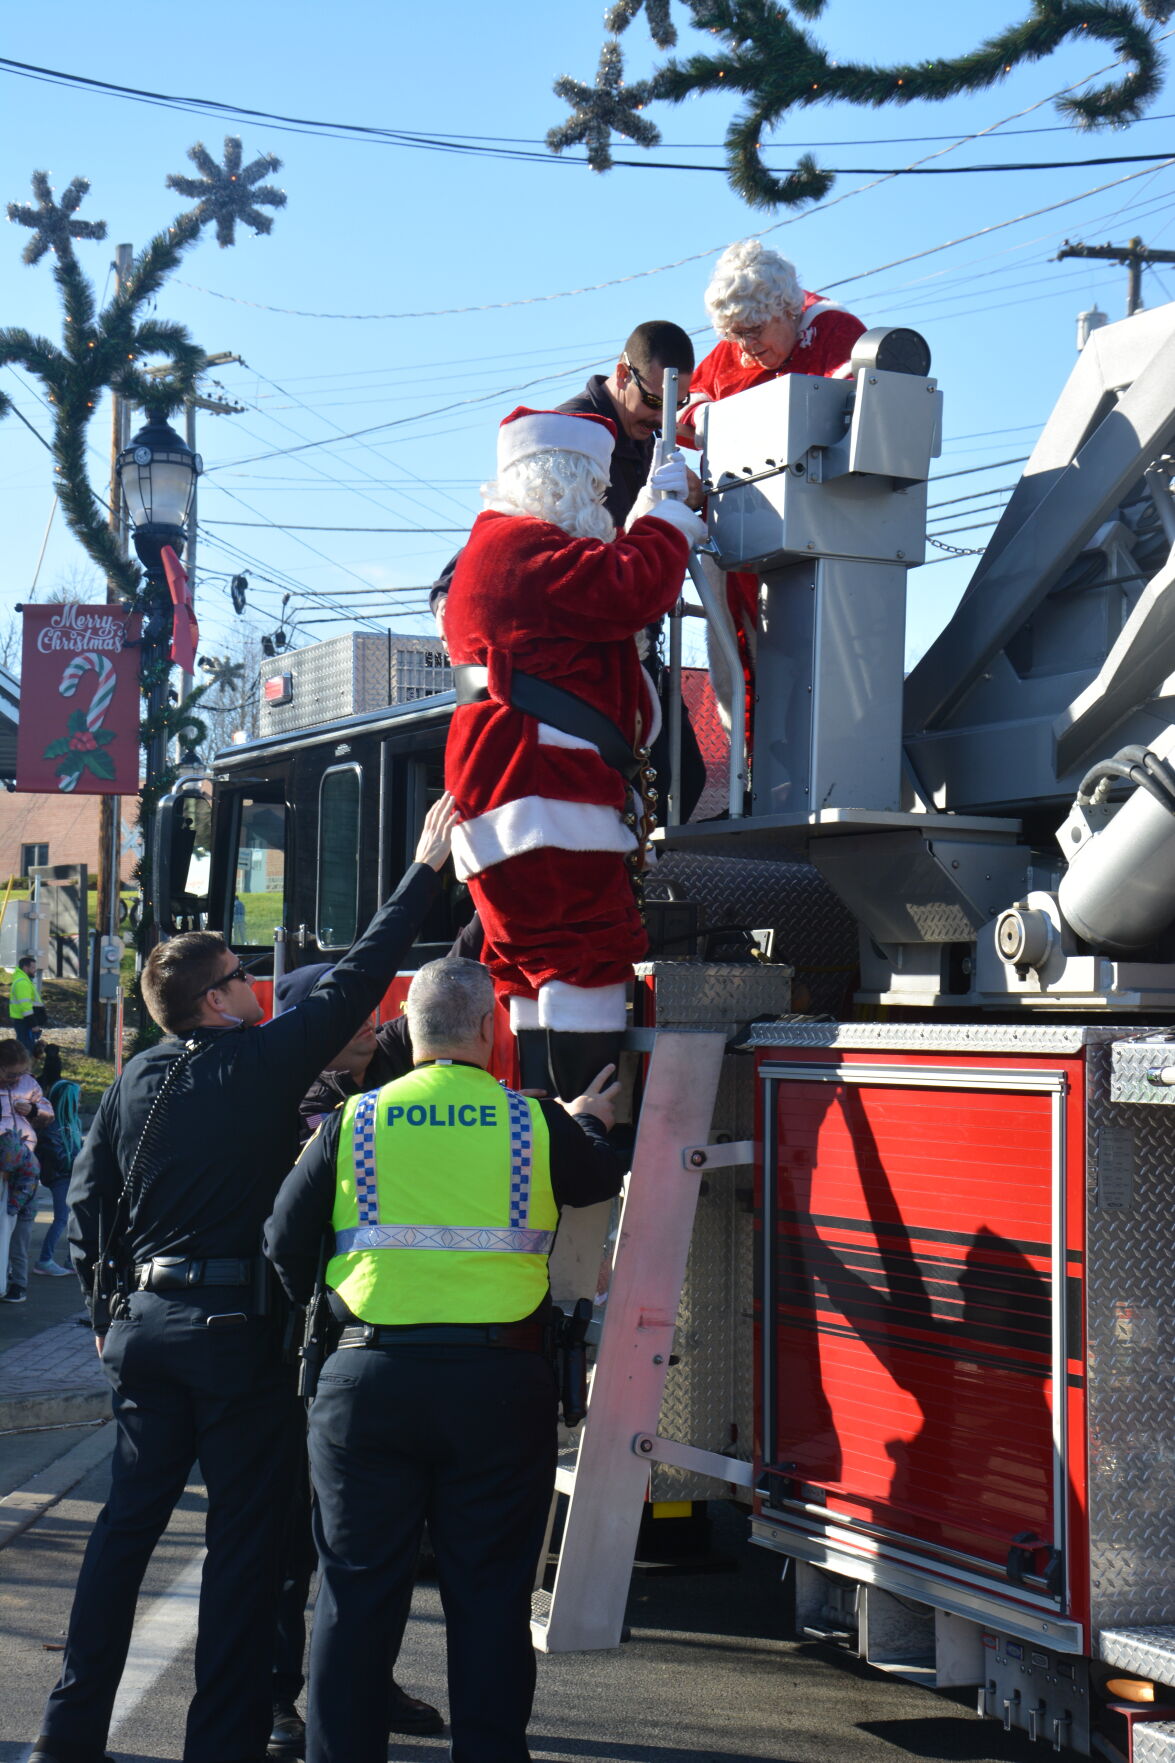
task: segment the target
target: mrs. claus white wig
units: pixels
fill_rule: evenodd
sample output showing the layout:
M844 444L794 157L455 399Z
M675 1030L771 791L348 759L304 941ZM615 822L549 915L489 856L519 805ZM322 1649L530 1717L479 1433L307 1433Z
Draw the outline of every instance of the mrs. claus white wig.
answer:
M609 465L616 431L609 420L589 415L520 409L504 420L498 435L498 479L481 487L484 506L493 511L542 520L558 526L570 536L610 542L615 536L615 525L602 503L609 484Z
M793 264L755 239L747 239L730 246L718 259L705 296L705 303L715 330L724 337L734 332L752 329L785 314L797 320L802 310L804 297Z

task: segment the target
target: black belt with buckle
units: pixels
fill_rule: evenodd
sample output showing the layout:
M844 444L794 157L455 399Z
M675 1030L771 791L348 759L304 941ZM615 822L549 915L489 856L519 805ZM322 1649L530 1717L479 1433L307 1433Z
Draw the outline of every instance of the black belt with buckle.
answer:
M482 1345L537 1352L544 1351L545 1331L542 1323L532 1320L499 1325L470 1325L448 1324L398 1326L361 1324L344 1327L338 1342L340 1348L387 1347L405 1345Z
M576 695L548 681L514 670L511 675L510 706L574 737L590 741L599 749L601 757L630 783L634 783L641 769L642 760L609 717ZM488 668L477 664L462 664L452 668L457 706L462 706L489 700Z
M239 1288L252 1286L257 1270L257 1258L188 1258L158 1257L134 1266L135 1289L140 1291L163 1292L185 1290L195 1287Z

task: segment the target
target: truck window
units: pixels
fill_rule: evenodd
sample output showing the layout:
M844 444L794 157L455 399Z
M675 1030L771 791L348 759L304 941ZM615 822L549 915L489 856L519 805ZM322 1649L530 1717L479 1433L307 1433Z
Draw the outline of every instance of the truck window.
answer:
M430 908L418 935L414 959L427 960L447 954L454 939L472 915L473 908L466 887L455 882L450 865L443 872L441 893ZM424 755L409 764L406 781L405 837L403 863L405 869L411 861L426 813L444 791L444 749Z
M231 924L225 931L233 945L272 946L274 928L283 922L286 861L286 811L282 804L243 797L239 809L235 883Z
M336 766L323 774L320 787L316 940L321 950L348 948L358 934L358 904L362 775L358 765Z

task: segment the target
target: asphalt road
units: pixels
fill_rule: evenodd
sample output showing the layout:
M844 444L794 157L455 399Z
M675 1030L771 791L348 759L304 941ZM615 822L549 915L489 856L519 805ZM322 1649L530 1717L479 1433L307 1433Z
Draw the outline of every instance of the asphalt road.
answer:
M574 1763L894 1763L904 1758L982 1763L1038 1763L1045 1750L973 1715L970 1691L951 1699L878 1673L833 1649L786 1639L787 1605L779 1586L780 1559L741 1542L743 1523L733 1508L721 1508L718 1529L737 1566L729 1573L636 1578L629 1606L631 1641L602 1654L541 1656L530 1748L537 1759ZM56 1675L80 1553L105 1493L105 1467L92 1472L0 1555L0 1763L22 1763L37 1732L43 1700ZM112 1754L131 1763L179 1759L190 1680L204 1506L202 1489L191 1485L152 1561L111 1742ZM408 1690L444 1704L444 1632L435 1583L419 1583L398 1676ZM396 1741L388 1755L398 1763L444 1763L448 1740Z

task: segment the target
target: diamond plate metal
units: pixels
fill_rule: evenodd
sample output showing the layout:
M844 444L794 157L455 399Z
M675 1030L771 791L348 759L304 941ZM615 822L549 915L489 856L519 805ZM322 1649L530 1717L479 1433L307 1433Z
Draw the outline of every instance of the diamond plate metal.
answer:
M259 726L262 738L303 728L449 690L453 679L443 650L436 638L399 634L351 633L261 662L261 680L283 673L292 675L292 700L284 705L269 705L262 695Z
M1088 1459L1091 1613L1094 1632L1165 1623L1175 1607L1175 1431L1170 1420L1175 1402L1175 1187L1175 1114L1165 1108L1143 1108L1110 1100L1112 1047L1103 1043L1088 1048L1086 1128ZM1157 1646L1175 1632L1165 1627L1149 1638ZM1124 1154L1130 1155L1129 1182L1123 1179Z
M1133 1763L1172 1763L1175 1758L1175 1723L1164 1721L1143 1721L1134 1725L1132 1737L1132 1751Z
M663 1029L705 1025L714 1027L741 1024L760 1016L786 1014L791 1008L791 969L783 965L754 963L706 963L690 961L658 961L637 965L637 977L654 979L656 1026Z
M1103 1630L1098 1639L1098 1657L1109 1665L1164 1684L1175 1684L1175 1625L1151 1625L1136 1628Z
M1111 1081L1111 1100L1117 1103L1175 1107L1175 1087L1150 1084L1147 1074L1152 1069L1175 1065L1175 1040L1156 1036L1143 1040L1135 1039L1115 1044L1113 1051Z
M753 1171L748 1167L717 1170L706 1176L697 1209L689 1259L678 1312L673 1351L679 1362L668 1370L658 1426L659 1435L749 1461L753 1437ZM737 1140L754 1136L754 1067L748 1055L725 1056L711 1131ZM728 1490L708 1477L658 1464L651 1472L651 1499L685 1500L727 1497Z
M797 1023L756 1025L747 1043L758 1048L805 1047L940 1052L1009 1052L1059 1054L1079 1052L1081 1048L1121 1039L1133 1032L1128 1026L1053 1025L1029 1022L1006 1025L985 1023L957 1024L937 1023Z
M855 987L859 940L856 924L822 876L809 864L668 851L661 854L646 876L645 892L648 897L677 897L698 903L704 911L703 929L733 924L775 930L775 957L794 968L793 1008L810 1012L836 1014L845 1008Z

